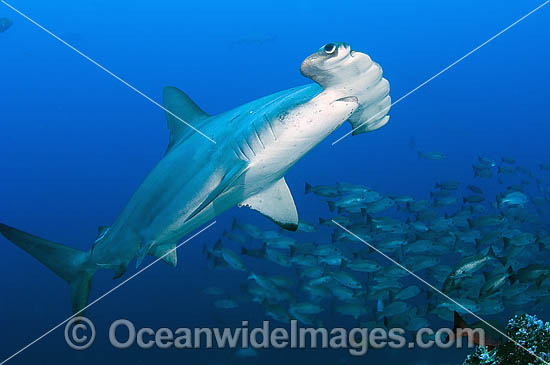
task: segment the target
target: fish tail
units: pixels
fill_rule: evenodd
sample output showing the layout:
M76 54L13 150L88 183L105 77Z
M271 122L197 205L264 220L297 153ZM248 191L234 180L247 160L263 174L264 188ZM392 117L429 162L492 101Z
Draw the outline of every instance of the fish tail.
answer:
M488 250L487 255L488 257L496 259L497 257L493 249L493 246L491 245ZM478 241L477 238L476 241Z
M458 329L464 329L468 328L468 326L466 322L460 315L458 312L454 311L454 320L453 331L455 334L456 336Z
M455 332L457 329L463 329L468 328L468 326L466 322L460 315L458 312L454 311L454 328Z
M346 263L346 261L345 260L341 260L340 265L340 270L345 270L347 266Z
M371 225L373 223L373 219L371 215L370 214L366 214L366 223L367 225Z
M503 246L505 251L507 251L509 247L511 244L511 239L507 237L503 237L502 239L504 244Z
M308 184L310 183L305 182L305 194L307 194L311 192L312 190L312 185Z
M508 278L510 282L511 285L513 285L517 280L515 272L513 270L512 266L510 266L507 268L507 272L509 276Z
M83 251L71 248L67 246L40 238L6 225L0 223L0 234L17 246L28 253L58 276L67 282L70 286L70 296L72 308L74 314L82 314L88 303L91 281L97 269L89 263L91 251Z
M361 213L361 214L365 221L366 224L367 222L367 218L368 216L366 208L362 208L360 209Z
M499 262L500 262L502 266L506 267L508 262L508 256L504 256L500 257L496 257Z

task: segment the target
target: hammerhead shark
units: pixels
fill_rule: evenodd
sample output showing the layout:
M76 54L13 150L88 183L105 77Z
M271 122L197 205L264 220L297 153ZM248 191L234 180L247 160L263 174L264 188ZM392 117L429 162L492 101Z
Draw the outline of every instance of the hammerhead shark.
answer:
M163 98L169 132L169 144L163 157L144 180L114 223L108 227L99 227L97 238L89 251L78 250L34 236L0 223L0 233L70 284L72 309L74 313L82 313L88 302L92 278L100 268L115 271L114 279L119 278L125 273L130 262L135 259L138 267L147 255L159 258L173 266L177 264L176 245L185 235L234 206L246 206L259 212L283 228L289 230L296 230L298 226L298 214L284 175L293 165L346 121L351 123L355 135L375 130L388 123L390 106L389 83L382 76L382 68L366 54L354 51L345 43L328 43L305 59L300 68L302 75L316 82L286 90L258 99L218 115L208 115L178 88L168 86L164 89ZM187 123L217 142L213 144L187 125Z

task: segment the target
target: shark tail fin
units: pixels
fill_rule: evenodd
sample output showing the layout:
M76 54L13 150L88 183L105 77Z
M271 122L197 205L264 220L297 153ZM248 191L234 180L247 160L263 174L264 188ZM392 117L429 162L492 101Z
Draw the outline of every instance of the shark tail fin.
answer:
M53 242L37 237L14 228L0 223L0 233L8 240L28 253L64 280L70 285L71 295L71 301L73 313L81 313L88 303L89 293L91 286L91 280L96 270L89 268L87 264L91 252L81 251Z

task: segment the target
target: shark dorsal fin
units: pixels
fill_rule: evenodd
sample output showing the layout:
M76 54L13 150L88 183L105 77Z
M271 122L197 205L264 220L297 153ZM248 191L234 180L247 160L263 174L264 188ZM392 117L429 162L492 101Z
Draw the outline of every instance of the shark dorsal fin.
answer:
M292 195L283 177L271 186L257 194L249 198L238 206L246 206L259 212L283 228L288 230L295 231L298 226L298 216Z
M172 86L164 87L163 94L163 101L164 107L172 113L165 112L167 123L170 134L167 152L177 143L191 135L194 131L187 125L170 113L174 114L186 122L195 126L201 121L209 117L209 116L182 91Z

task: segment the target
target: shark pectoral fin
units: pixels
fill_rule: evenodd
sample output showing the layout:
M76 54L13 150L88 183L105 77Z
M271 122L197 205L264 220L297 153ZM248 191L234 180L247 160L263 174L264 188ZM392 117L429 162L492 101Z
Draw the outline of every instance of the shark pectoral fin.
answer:
M283 228L288 230L295 231L298 227L298 216L293 197L283 177L267 189L249 198L240 204L239 207L246 206L259 212Z
M190 127L181 121L181 120L194 125L200 121L209 117L209 115L203 111L182 91L174 87L169 86L164 88L163 93L163 101L165 109L169 111L165 113L166 115L167 123L170 134L167 152L178 142L185 139L194 132Z
M208 195L204 200L186 219L187 222L199 213L209 204L213 201L223 192L228 188L239 178L246 168L247 164L245 161L240 160L231 167L223 176L217 185Z
M149 254L162 260L168 264L173 267L177 267L177 260L176 243L172 244L168 244L156 245L150 249Z

